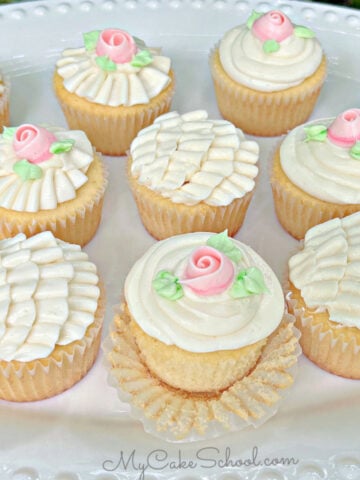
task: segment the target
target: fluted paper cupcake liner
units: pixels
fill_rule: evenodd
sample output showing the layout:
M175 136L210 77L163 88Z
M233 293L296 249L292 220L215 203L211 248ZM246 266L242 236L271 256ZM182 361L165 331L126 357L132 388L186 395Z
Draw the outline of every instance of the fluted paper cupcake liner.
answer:
M174 75L170 71L171 83L159 94L150 100L148 104L142 104L129 107L120 106L114 107L93 103L66 90L63 85L63 79L56 73L54 77L54 89L70 129L78 129L84 131L95 148L102 153L108 155L124 155L129 148L132 141L140 130L151 124L159 116L169 111L175 87Z
M303 239L307 230L314 226L336 217L342 218L353 213L360 210L360 205L352 204L335 204L318 199L306 193L291 182L284 173L281 167L279 149L275 153L271 164L270 177L274 201L275 209L279 221L285 230L298 240Z
M9 126L10 118L9 102L10 90L10 83L8 78L3 76L2 79L4 87L4 91L0 94L0 133L2 132L3 128L3 126Z
M105 293L101 286L101 292L94 318L94 322L89 326L83 339L61 346L57 345L53 351L48 357L27 362L13 361L0 361L0 399L16 402L26 402L40 400L54 396L68 389L83 378L92 366L97 356L101 340L101 333L105 308Z
M258 427L276 413L281 399L294 381L297 358L301 352L298 342L299 334L293 325L294 317L286 312L281 325L270 337L255 368L246 376L217 395L194 394L170 387L151 374L143 362L126 317L121 312L115 316L113 329L103 346L108 368L110 369L109 382L117 389L120 399L130 402L132 414L135 418L141 420L146 431L167 441L173 442L194 441L217 437L230 431L238 431L250 426Z
M100 222L104 195L107 183L107 174L104 165L99 156L95 156L93 163L90 166L87 173L89 181L76 192L76 198L60 204L55 209L49 210L43 210L36 212L20 212L0 207L0 239L8 238L22 232L27 236L31 236L43 231L52 231L55 237L70 243L74 243L83 246L90 241L96 232Z
M248 134L260 136L276 136L285 133L296 126L305 122L313 110L326 76L326 61L325 57L315 73L306 79L300 85L276 92L263 92L254 90L237 83L228 76L221 64L217 47L210 55L210 64L218 106L223 117L231 122Z
M302 298L300 293L295 287L288 283L287 288L286 298L289 310L296 317L296 325L301 333L300 343L304 354L313 362L323 369L329 372L343 377L355 379L360 379L360 330L355 327L347 327L330 320L327 312L317 312L307 308Z

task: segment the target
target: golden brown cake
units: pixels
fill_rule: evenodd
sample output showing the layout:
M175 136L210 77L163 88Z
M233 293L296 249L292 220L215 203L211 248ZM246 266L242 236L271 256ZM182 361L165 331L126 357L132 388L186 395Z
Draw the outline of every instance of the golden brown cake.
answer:
M161 55L158 49L149 48L140 40L119 29L105 29L107 30L87 32L84 36L85 47L65 50L57 63L54 79L54 90L70 128L83 130L97 150L108 155L124 155L138 131L152 123L156 117L168 111L170 107L175 85L170 59Z
M9 125L9 118L10 114L9 109L9 101L10 85L8 80L0 74L0 134L3 130L3 127Z
M358 267L360 257L359 252L360 211L342 219L336 218L311 228L306 234L301 250L289 260L289 290L287 294L289 308L296 317L296 324L301 332L300 342L305 355L322 369L347 378L360 379L360 305L359 294L360 278Z
M326 76L326 58L312 31L302 26L293 25L287 16L280 11L273 10L265 14L253 12L247 23L234 28L226 33L210 56L210 65L218 106L222 116L247 133L260 136L276 136L284 133L307 120L313 110Z
M43 232L27 239L24 234L0 241L1 267L4 272L1 288L5 295L2 301L2 319L0 325L0 399L18 402L39 400L53 396L69 388L76 383L88 372L95 360L99 349L104 311L104 293L99 287L99 281L94 264L90 263L87 256L78 245L73 245L56 239L51 232Z
M211 120L205 111L195 111L180 115L176 112L171 112L156 119L153 125L139 132L131 145L128 163L128 181L136 202L141 219L147 231L157 239L163 239L173 235L201 231L221 232L226 228L230 236L235 235L243 223L253 192L258 171L257 165L259 150L257 143L246 139L241 131L225 120Z

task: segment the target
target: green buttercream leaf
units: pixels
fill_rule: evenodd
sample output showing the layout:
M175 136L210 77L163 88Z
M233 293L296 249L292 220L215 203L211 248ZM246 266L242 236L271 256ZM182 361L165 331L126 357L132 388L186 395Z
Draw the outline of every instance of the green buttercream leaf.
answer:
M358 160L360 160L360 141L356 142L350 150L350 156L355 159Z
M87 51L91 51L95 50L97 42L101 32L100 30L95 30L83 34L83 39L85 47Z
M5 127L4 125L2 135L4 139L12 140L14 136L17 129L17 127Z
M13 169L16 174L24 181L30 180L34 180L38 179L42 177L43 173L42 169L38 166L29 162L25 159L24 159L17 162L13 165Z
M251 14L246 23L247 27L250 29L252 28L253 24L257 19L263 15L262 13L256 12L254 9Z
M134 40L138 48L142 50L146 49L146 45L144 41L141 39L137 37L133 36L133 40Z
M73 147L75 143L75 140L71 139L67 139L65 140L57 141L52 143L49 149L51 153L55 154L59 154L69 152Z
M107 71L115 71L117 68L116 63L112 61L109 57L105 56L97 56L95 59L95 60L97 64L102 70Z
M210 246L223 253L228 257L235 263L238 263L242 258L242 253L241 251L228 236L227 229L221 233L212 236L207 240L207 245Z
M304 26L299 25L294 27L294 33L297 37L304 38L313 38L315 37L315 33L310 29Z
M229 292L230 296L234 298L243 298L252 295L260 294L268 291L267 287L266 287L262 272L256 267L251 267L241 271L237 276Z
M149 50L142 50L134 56L130 64L134 67L140 67L140 68L150 64L153 60L153 57Z
M327 136L327 127L323 125L313 125L309 126L305 126L304 128L306 135L305 142L312 141L316 141L323 142L326 140Z
M280 48L280 43L273 39L269 39L271 40L266 40L263 44L263 51L266 53L272 53L277 52Z
M169 300L174 301L179 299L184 296L183 289L178 278L169 272L164 270L157 273L152 283L153 287L157 294Z

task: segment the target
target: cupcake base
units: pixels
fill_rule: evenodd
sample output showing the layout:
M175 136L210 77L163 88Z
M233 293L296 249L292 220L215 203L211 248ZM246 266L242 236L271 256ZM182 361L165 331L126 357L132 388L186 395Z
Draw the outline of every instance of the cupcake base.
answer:
M307 230L316 225L337 217L342 218L353 213L360 210L360 205L354 204L336 204L320 200L306 193L291 182L282 170L280 162L280 151L278 148L273 159L270 175L270 180L273 194L275 209L278 219L284 229L294 237L299 240L304 238Z
M9 82L6 78L4 79L3 80L4 90L0 95L0 133L2 133L4 125L5 126L9 126L10 121L10 117L9 100L10 86Z
M147 231L156 239L161 240L175 235L196 232L209 232L220 233L227 229L229 236L234 236L243 224L247 210L253 194L253 191L247 193L244 197L233 200L233 202L226 206L214 206L208 205L202 202L196 205L191 206L172 202L171 200L138 183L136 178L131 175L131 158L129 158L128 165L128 181L137 205L138 210L143 224Z
M56 395L68 389L83 378L92 366L97 356L101 340L101 335L105 306L104 292L101 288L101 293L98 303L98 307L95 313L94 321L88 328L83 339L73 342L68 345L61 346L57 345L53 351L48 357L27 362L12 361L10 362L0 361L0 399L15 402L27 402L45 399Z
M0 207L0 239L8 238L22 232L27 236L31 236L43 231L52 231L55 237L65 241L83 246L90 241L96 232L100 222L101 218L103 199L107 181L105 169L100 157L96 155L87 172L88 180L76 193L77 194L75 199L59 204L56 209L48 210L43 210L36 212L20 212Z
M223 118L231 122L248 134L259 136L275 136L283 134L307 120L314 108L326 76L326 60L324 56L322 62L314 74L306 79L300 85L276 92L265 92L257 91L237 83L228 76L221 64L218 49L212 52L210 59L210 64L214 85L218 106Z
M63 80L56 72L53 81L54 89L70 129L83 130L94 147L103 154L117 156L125 154L129 148L132 141L140 130L151 124L160 115L169 111L175 87L174 74L170 71L171 82L162 92L153 98L146 104L135 105L130 107L119 106L115 107L93 103L88 100L66 90L63 84Z
M287 295L287 301L289 309L296 319L296 325L301 333L300 343L304 353L310 360L324 370L342 377L354 379L360 379L360 330L355 327L351 327L343 326L330 320L327 312L313 312L307 308L299 290L294 285L290 283Z
M249 426L257 426L276 413L282 395L294 380L294 366L300 353L297 330L293 326L293 316L286 314L280 326L269 338L256 365L251 372L222 391L215 393L192 393L169 386L148 369L143 360L131 330L129 318L123 310L114 318L114 329L104 346L110 370L110 382L117 388L121 398L131 403L133 416L141 419L146 430L150 433L168 441L194 441L218 436L230 431L237 431Z

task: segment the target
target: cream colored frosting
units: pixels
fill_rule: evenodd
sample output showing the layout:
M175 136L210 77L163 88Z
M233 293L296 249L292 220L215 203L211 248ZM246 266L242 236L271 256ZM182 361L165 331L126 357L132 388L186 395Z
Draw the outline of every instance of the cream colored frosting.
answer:
M278 280L268 265L249 247L233 239L236 246L241 249L243 256L237 269L255 266L261 270L269 293L235 299L230 296L228 290L219 294L205 297L197 295L189 288L184 285L184 295L180 300L172 301L158 295L152 287L153 278L160 270L171 270L177 276L181 277L191 253L198 247L204 245L212 233L195 233L175 236L155 244L135 264L127 277L125 285L125 297L132 316L141 328L149 335L168 345L175 345L185 350L195 352L205 352L234 349L252 344L266 337L278 327L284 312L284 296Z
M292 283L300 290L305 302L308 307L313 309L317 312L328 311L330 320L346 326L360 327L360 211L342 219L336 218L311 228L305 236L303 249L289 260L289 277Z
M116 64L116 71L104 71L95 63L96 53L88 51L84 48L64 50L56 65L58 74L64 79L63 85L68 91L95 103L116 107L121 105L128 106L147 103L154 97L164 90L171 80L169 74L171 63L170 58L156 54L157 50L147 49L153 53L153 62L144 67L134 67L130 63Z
M326 138L324 142L316 141L305 141L306 136L303 124L291 131L282 142L280 149L280 160L282 169L291 182L307 193L321 200L339 204L360 204L360 162L351 157L348 148L337 146ZM335 118L322 119L307 123L306 125L320 125L329 126Z
M67 131L59 128L47 127L55 136L58 141L65 140L74 140L75 144L69 152L52 155L50 159L37 164L44 172L40 179L24 181L14 172L13 165L20 160L15 153L11 138L0 137L0 207L17 211L36 212L40 210L48 210L56 208L60 204L76 197L76 191L88 181L86 172L94 157L94 149L83 131Z
M280 91L298 85L315 72L321 63L323 54L321 46L316 38L300 38L293 34L281 42L279 51L268 54L263 51L263 44L246 25L241 25L227 32L220 42L219 49L221 64L228 75L235 81L252 89L265 92Z
M27 239L23 233L12 238L0 241L0 360L10 361L15 360L26 362L48 356L57 345L65 345L83 338L87 328L93 322L99 296L98 279L95 265L89 261L86 253L81 251L81 246L66 243L54 238L52 232L43 232Z
M132 143L130 149L132 159L131 174L142 184L177 203L192 205L203 202L209 205L229 205L235 198L240 198L253 189L255 184L254 179L258 172L257 162L260 148L256 142L246 140L241 130L235 128L230 122L223 120L210 120L206 111L200 110L180 115L175 111L158 117L152 125L140 131Z

